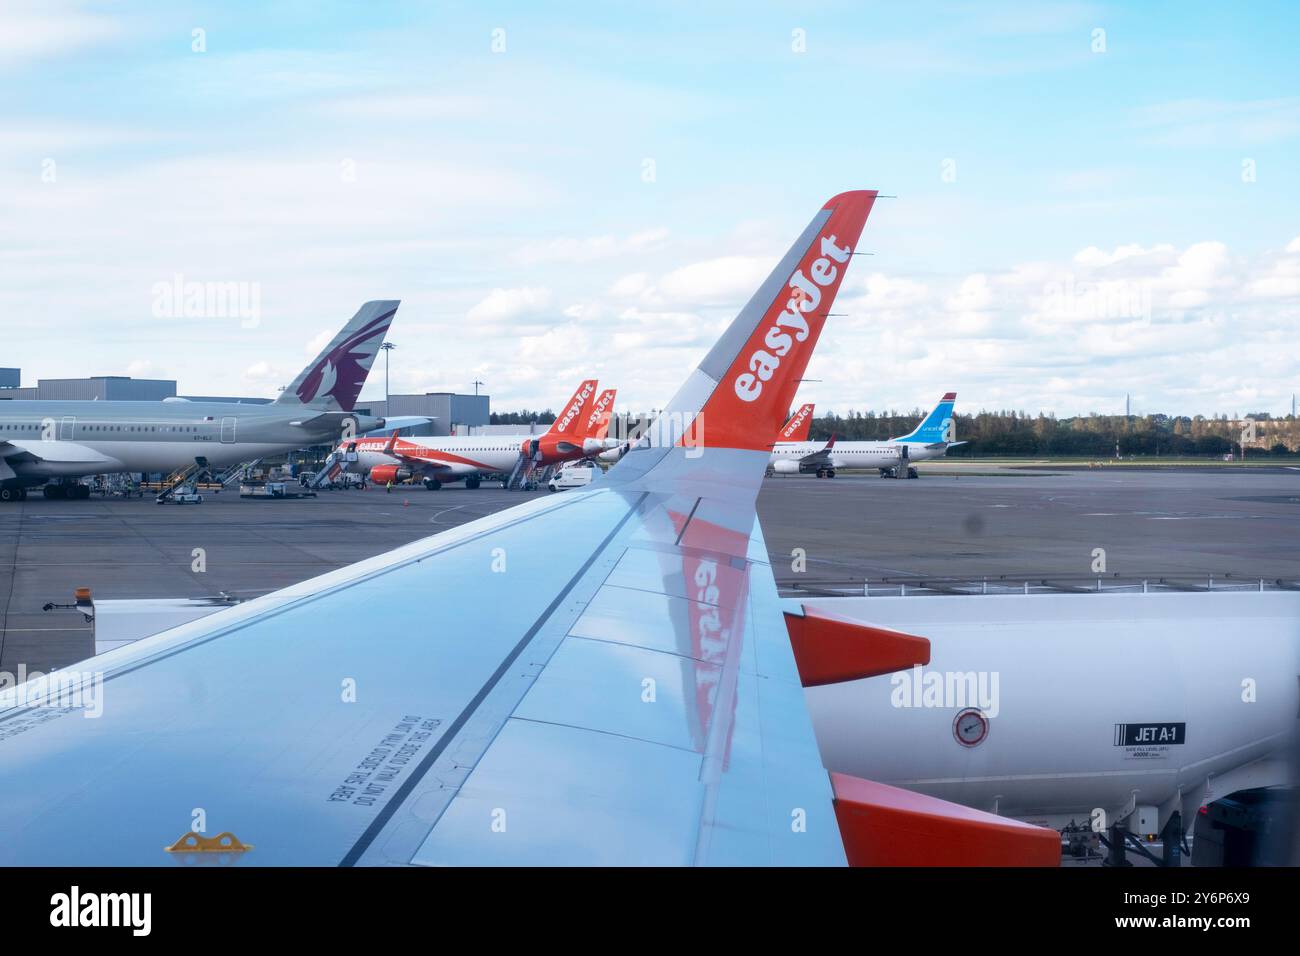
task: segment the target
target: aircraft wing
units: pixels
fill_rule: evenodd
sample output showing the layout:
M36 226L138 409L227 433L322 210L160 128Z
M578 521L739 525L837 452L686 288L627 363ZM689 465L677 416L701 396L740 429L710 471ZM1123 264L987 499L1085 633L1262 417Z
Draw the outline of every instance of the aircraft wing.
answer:
M751 437L776 433L836 290L845 265L876 195L859 191L831 199L665 410L657 442L645 442L588 489L533 501L129 645L7 693L63 701L59 708L16 701L0 712L0 864L158 864L190 862L166 851L201 816L209 836L227 831L252 849L214 855L243 865L672 864L843 864L846 858L831 781L822 766L754 507L769 451ZM818 275L821 307L790 293L811 274ZM71 696L93 693L101 671L98 717ZM792 334L754 360L781 327Z
M437 420L437 416L392 416L383 418L383 425L378 427L374 431L403 429L429 424Z
M0 460L9 461L26 461L68 464L109 464L113 460L90 447L75 442L62 440L48 441L17 439L11 438L0 442Z
M939 441L941 442L926 443L920 446L928 451L935 450L944 450L969 443L965 441L955 442L949 442Z
M830 453L834 446L837 437L833 435L822 448L800 459L799 463L801 467L815 467L819 465L829 465Z
M396 448L386 448L385 453L401 462L417 473L435 475L453 473L462 473L475 470L486 470L482 464L471 459L448 452L427 448L421 455L409 455Z

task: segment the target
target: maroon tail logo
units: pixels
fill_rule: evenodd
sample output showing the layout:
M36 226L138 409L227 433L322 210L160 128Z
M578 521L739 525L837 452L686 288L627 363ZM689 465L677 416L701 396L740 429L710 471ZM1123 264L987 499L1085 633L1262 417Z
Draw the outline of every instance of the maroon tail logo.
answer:
M372 321L332 349L315 364L296 390L299 400L305 404L327 396L334 398L342 409L352 410L368 373L369 363L373 360L377 347L363 348L368 341L383 337L396 310L391 310Z

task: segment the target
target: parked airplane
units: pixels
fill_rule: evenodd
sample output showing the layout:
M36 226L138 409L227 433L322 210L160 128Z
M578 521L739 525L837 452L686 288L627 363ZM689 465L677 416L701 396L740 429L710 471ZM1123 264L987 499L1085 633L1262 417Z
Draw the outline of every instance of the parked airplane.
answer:
M0 865L156 865L203 850L222 851L243 865L776 865L910 862L1059 863L1057 833L824 770L803 696L803 685L860 677L877 665L873 641L832 630L827 618L801 618L799 659L786 626L754 507L770 448L816 343L877 193L858 190L829 200L666 407L654 431L590 486L534 500L100 655L85 669L67 668L4 691L10 705L0 712ZM107 701L92 721L71 701L99 688ZM206 830L194 833L194 806L205 807Z
M596 380L583 381L560 415L544 435L513 435L365 438L342 442L340 451L356 454L355 462L349 461L348 468L368 475L372 482L383 484L417 478L430 490L437 490L445 483L463 479L467 488L478 488L484 474L510 475L521 463L530 473L533 469L595 455L607 448L607 441L593 433L602 426L608 431L608 409L597 409ZM536 487L535 482L526 474L525 488Z
M936 406L913 431L888 441L859 441L837 442L833 436L829 442L811 442L804 440L780 440L773 446L768 474L814 473L819 478L833 478L839 468L879 469L882 478L918 478L918 473L912 462L943 457L948 449L964 443L954 441L953 408L957 393L947 393Z
M336 336L270 405L190 401L176 397L157 402L123 401L0 401L0 501L23 500L29 487L45 485L45 497L88 497L90 488L74 481L82 476L124 472L167 473L193 465L217 468L334 440L346 429L358 434L383 426L385 420L352 413L353 406L400 302L387 300L366 302Z

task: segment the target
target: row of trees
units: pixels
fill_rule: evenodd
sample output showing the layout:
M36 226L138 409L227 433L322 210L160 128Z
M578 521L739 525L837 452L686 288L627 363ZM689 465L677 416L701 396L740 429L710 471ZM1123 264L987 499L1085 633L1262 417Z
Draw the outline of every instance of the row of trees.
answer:
M1005 410L956 415L956 439L967 443L948 452L956 456L1056 456L1111 457L1118 451L1121 456L1218 456L1239 451L1244 439L1247 454L1280 456L1300 452L1300 421L1292 417L1272 418L1266 413L1255 413L1241 418L1167 415L1127 416L1088 415L1061 419L1048 415ZM828 440L832 434L843 440L888 440L913 430L926 413L919 409L908 413L851 411L846 415L830 414L814 418L810 436L816 440ZM492 412L491 424L550 424L556 417L550 409L543 411ZM616 427L610 434L625 434Z
M1118 451L1120 455L1218 456L1237 451L1244 442L1247 454L1289 455L1300 448L1300 423L1290 417L1275 420L1262 413L1241 418L1166 415L1130 416L1089 415L1062 419L1007 410L955 416L956 440L968 443L951 450L949 455L966 456L1001 455L1111 457ZM814 418L812 437L826 440L832 433L846 440L884 440L908 433L918 424L925 412L917 410L908 414L860 412Z
M556 417L555 413L549 409L542 411L521 410L516 412L490 413L489 424L494 425L502 425L507 424L512 425L549 424L555 421Z

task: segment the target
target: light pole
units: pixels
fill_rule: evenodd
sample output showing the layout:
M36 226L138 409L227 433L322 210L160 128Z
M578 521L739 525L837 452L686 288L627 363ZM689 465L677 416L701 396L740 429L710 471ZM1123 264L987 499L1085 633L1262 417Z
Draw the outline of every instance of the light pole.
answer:
M385 416L391 416L389 388L389 353L396 347L393 343L385 341L381 344L380 348L384 351L385 357Z

